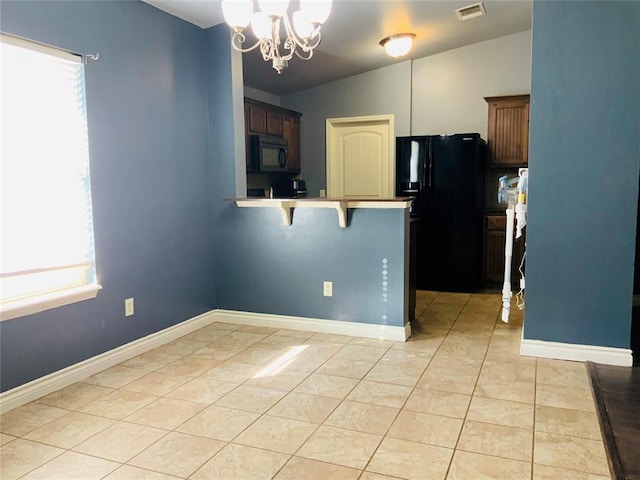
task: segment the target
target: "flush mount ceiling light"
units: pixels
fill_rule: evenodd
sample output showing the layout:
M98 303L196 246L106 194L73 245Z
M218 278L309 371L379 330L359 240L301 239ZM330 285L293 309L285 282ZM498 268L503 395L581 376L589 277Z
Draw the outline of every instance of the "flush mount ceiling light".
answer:
M393 57L400 57L406 55L411 50L414 39L416 35L412 33L402 33L389 36L380 41L380 45L384 48L387 54Z
M331 10L332 0L300 0L300 10L293 13L291 22L288 17L287 11L289 0L257 0L258 8L254 10L254 2L250 0L222 0L222 9L225 20L233 29L232 45L234 49L244 53L251 51L259 47L262 56L265 61L271 61L274 68L280 75L288 65L288 61L295 55L304 60L309 60L313 55L314 49L320 44L321 38L320 30L322 25L328 17ZM257 41L254 45L244 48L246 37L244 32L250 22Z

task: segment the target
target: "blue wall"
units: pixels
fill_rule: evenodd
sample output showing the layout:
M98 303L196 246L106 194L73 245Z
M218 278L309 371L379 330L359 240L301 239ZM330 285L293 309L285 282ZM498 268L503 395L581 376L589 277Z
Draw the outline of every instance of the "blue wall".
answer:
M224 272L224 278L217 278L219 308L365 323L401 326L405 324L405 290L408 280L405 258L408 253L405 241L408 236L408 212L402 209L349 209L349 226L343 229L339 227L336 209L298 208L294 210L292 226L284 226L279 211L274 208L238 208L234 206L224 214L222 226L226 231L225 243L218 245L219 257L218 272ZM323 297L323 281L333 281L333 297ZM386 279L382 276L386 264Z
M216 86L208 84L205 67L207 55L206 32L141 2L56 2L1 2L2 30L79 53L100 53L100 60L86 66L86 79L97 270L103 289L95 299L0 323L1 389L5 390L205 312L215 307L213 264L213 225L211 215L206 97L208 90ZM135 297L135 316L124 318L124 298Z
M533 13L532 77L530 133L530 184L527 244L527 303L523 338L567 343L629 348L640 147L640 2L565 2L535 1Z

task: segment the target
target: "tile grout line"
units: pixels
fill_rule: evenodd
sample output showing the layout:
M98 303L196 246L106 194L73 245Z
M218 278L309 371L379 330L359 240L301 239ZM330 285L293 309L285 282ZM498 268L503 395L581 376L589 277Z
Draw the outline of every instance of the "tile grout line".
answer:
M165 438L171 433L183 433L176 430L194 418L208 408L214 405L217 400L207 405L202 409L172 429L166 434L155 442L154 442L141 451L131 457L125 464L138 468L140 468L130 464L129 462L149 449ZM230 444L232 444L232 441L226 441L218 439L214 439L212 440L222 441L226 444L209 457L201 464L191 472L188 476L195 474L199 470L207 463ZM262 339L248 345L245 345L243 349L220 363L221 364L238 355L262 340ZM207 344L207 347L221 338L229 336L243 327L241 327L235 330L231 330L226 334ZM260 419L265 414L263 413L244 429L235 436L232 440L236 438L240 435L248 428ZM221 397L221 398L234 391L241 386L245 384L246 380L245 380ZM175 389L162 396L161 398L167 398L165 396L181 387L176 387ZM194 353L195 352L189 352L191 353L181 355L183 358ZM208 378L202 376L208 371L194 378ZM210 439L212 438L197 435L193 435L200 438L206 438ZM165 472L150 470L158 473L167 474ZM271 335L267 335L263 339L268 337ZM222 382L226 384L230 382ZM196 402L188 402L192 404Z
M320 427L324 425L324 421L330 417L340 405L344 402L346 398L357 386L362 380L361 378L338 403L334 409L330 412L322 423L316 425L316 427L310 435L305 440L292 454L288 454L289 458L272 477L273 478L278 475L278 474L300 450L313 435L317 432ZM231 444L239 436L248 429L252 425L259 421L263 417L282 400L287 397L291 393L293 393L294 389L305 381L303 379L300 383L291 389L275 404L266 411L260 415L257 419L235 436L229 443ZM318 369L335 357L346 345L350 345L352 341L341 345L341 347L321 364L313 370L309 372L305 380L311 376L312 374L316 373ZM263 450L272 452L277 453L282 453L274 450L264 449ZM385 354L388 352L391 347L387 347L385 350ZM326 342L328 345L336 343L334 342ZM287 419L294 420L287 417L278 417ZM333 464L329 462L325 462L334 465L338 464ZM340 377L343 378L351 378L349 377ZM312 335L306 339L310 338L314 335ZM253 448L260 448L256 447L250 446ZM325 398L332 398L330 397L322 397ZM381 358L384 356L384 354L380 357ZM314 423L312 422L305 422L308 423ZM245 380L244 384L248 380ZM272 416L276 417L278 416L273 415ZM306 458L305 456L300 458ZM343 465L337 465L339 466L345 466ZM243 445L241 444L235 444L238 445ZM304 339L301 343L305 341Z
M419 382L419 378L418 380L405 400L402 406L398 411L395 416L393 420L387 428L384 434L382 435L380 440L362 469L362 472L359 478L366 472L369 465L372 459L373 459L386 437L388 432L391 428L397 419L404 406L410 397L413 393L416 387L415 386ZM422 375L426 370L431 362L433 355L432 355L424 369ZM428 305L423 311L427 309ZM367 376L365 375L363 379ZM391 350L391 347L388 349ZM429 305L431 305L432 301Z
M458 450L458 447L467 418L469 410L473 401L475 391L484 363L488 349L488 343L481 364L480 369L477 375L476 380L474 387L470 396L469 402L465 411L464 417L462 420L462 424L457 436L455 444L453 450L452 456L445 474L445 478L448 477L450 471L453 464L454 459L455 455ZM456 324L459 319L461 314L464 309L464 307L463 308L453 324L451 328ZM495 321L492 331L492 337L495 330ZM468 305L468 300L464 306Z
M366 376L379 362L384 356L387 353L391 350L391 346L385 348L383 353L380 357L364 375L358 381L349 391L339 402L334 409L330 412L322 423L316 425L316 427L306 440L296 449L294 453L288 454L289 458L275 474L272 478L278 475L278 474L291 460L302 448L305 444L318 430L322 426L330 426L328 425L324 425L324 423L340 406L360 383L364 380ZM293 389L289 389L284 397L262 414L248 426L240 432L231 440L226 444L233 444L234 440L238 438L240 435L266 415L268 415L269 411L277 405L281 401L285 398L291 393L293 393ZM351 345L351 341L347 343L342 345L340 349L339 349L320 365L314 370L308 373L307 378L318 371L321 367L332 359L347 345ZM261 448L261 449L266 451L283 454L283 452ZM345 467L344 465L335 464L330 462L323 462L331 465L335 465ZM358 432L360 431L343 428L345 430ZM249 380L245 380L241 385L245 384ZM291 419L287 417L279 417L277 418ZM205 462L205 463L215 456L218 452ZM382 441L386 435L386 432L381 440ZM327 342L328 345L334 342ZM260 448L252 446L251 448ZM350 377L341 377L344 378L352 378ZM313 336L312 334L307 340ZM298 385L304 381L303 379ZM340 428L342 427L332 427L335 428ZM238 356L242 351L237 354ZM237 445L243 445L241 444L234 444ZM361 401L356 403L362 403ZM329 397L323 397L326 398L331 398ZM305 422L308 423L313 423L311 422ZM302 458L307 458L305 457L299 457ZM303 340L301 343L305 341ZM250 345L252 346L256 344Z
M338 427L333 427L328 425L324 425L324 422L331 417L331 416L343 403L347 398L364 379L368 374L378 363L391 349L391 346L386 348L384 353L381 356L372 366L357 382L349 391L339 402L333 410L329 414L317 427L302 444L293 454L292 457L296 455L304 446L311 437L319 430L321 426L325 426L335 428L340 428ZM341 348L321 365L315 369L312 373L314 373L325 364L332 359L343 349ZM284 466L283 467L271 478L274 478ZM337 465L330 462L325 462L333 465ZM383 436L380 441L380 444L384 438ZM353 431L349 429L345 429L345 430ZM364 468L360 471L364 472ZM300 458L306 458L305 456ZM368 461L365 467L368 465ZM347 468L353 468L352 466ZM338 465L341 466L345 465Z
M199 405L206 405L202 409L192 415L181 423L170 430L160 438L139 452L134 455L125 462L123 464L137 468L141 468L129 463L133 459L147 451L172 433L185 434L176 430L194 418L208 408L214 405L215 401L208 404L203 404L195 402L187 402ZM191 476L204 466L208 462L232 442L198 435L186 434L187 435L192 435L199 438L205 438L223 442L226 444L223 446L213 454L207 458L187 476ZM207 346L222 338L226 337L239 330L241 327L235 330L229 330L229 333L220 337L213 341L208 343ZM238 352L228 359L221 362L222 363L251 347L260 340L249 345L245 345L243 349ZM174 400L165 396L180 388L179 386L159 398ZM191 355L196 352L189 352L191 353L182 354L180 359L175 361L181 360ZM232 392L245 383L244 381L238 385L224 395ZM208 378L203 376L205 372L204 373L192 378L192 380L198 378ZM151 470L147 469L147 470L162 474L166 474L168 473L157 470ZM261 414L251 425L262 417ZM137 425L150 426L143 424L139 424ZM242 433L241 431L234 439ZM142 407L135 412L140 410L145 407ZM129 416L135 413L133 411ZM226 384L230 382L222 382ZM266 335L265 338L271 335ZM244 429L249 428L250 425ZM157 426L152 428L158 428ZM132 422L127 422L130 423L136 423Z

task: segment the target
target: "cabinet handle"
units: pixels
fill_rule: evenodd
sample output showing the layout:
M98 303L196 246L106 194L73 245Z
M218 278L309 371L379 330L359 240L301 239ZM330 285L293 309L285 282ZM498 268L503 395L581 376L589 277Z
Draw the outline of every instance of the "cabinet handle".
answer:
M282 169L286 167L287 159L287 153L285 149L281 148L279 152L279 156L278 159L279 165Z

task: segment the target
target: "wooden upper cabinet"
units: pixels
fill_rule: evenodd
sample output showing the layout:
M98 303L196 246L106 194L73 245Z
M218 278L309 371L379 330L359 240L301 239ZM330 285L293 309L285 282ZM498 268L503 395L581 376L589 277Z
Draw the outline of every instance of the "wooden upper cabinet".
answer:
M283 135L282 120L282 115L280 112L270 111L266 111L266 132L268 135L281 136Z
M289 114L283 114L282 119L282 138L287 141L288 147L288 165L290 170L295 170L299 171L301 166L300 153L300 114L293 112Z
M255 134L267 134L267 111L265 107L259 104L247 103L249 120L248 119L248 124L250 133Z
M496 165L525 166L528 162L529 114L530 95L517 95L516 96L484 97L488 104L488 144L490 163Z
M281 137L287 141L288 147L287 163L288 163L287 173L299 173L301 164L300 113L277 106L264 103L247 98L245 98L245 129L247 152L247 171L252 171L252 166L250 162L249 139L249 135L262 134L271 135Z

